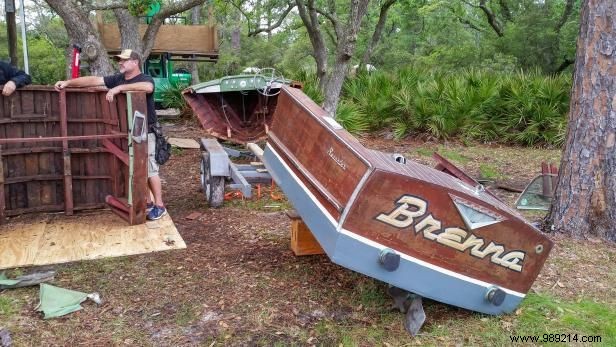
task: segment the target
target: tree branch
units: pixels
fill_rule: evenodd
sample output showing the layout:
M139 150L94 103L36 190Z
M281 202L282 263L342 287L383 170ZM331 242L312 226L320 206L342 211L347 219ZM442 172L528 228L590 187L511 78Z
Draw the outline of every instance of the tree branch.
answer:
M470 28L480 32L484 32L486 31L482 28L476 25L469 20L456 15L456 17L460 23L468 25Z
M315 11L326 18L331 22L333 27L336 34L337 39L336 41L340 39L340 37L342 34L342 29L339 21L335 13L330 13L322 10L318 8L315 8Z
M381 38L384 26L385 26L387 19L388 12L391 7L397 0L388 0L383 3L380 9L379 18L372 36L371 40L368 45L365 51L360 64L360 68L363 68L369 61L372 55L374 49L377 45Z
M128 4L127 1L100 1L100 2L89 4L84 4L84 8L89 12L90 11L101 10L110 10L122 8L128 8Z
M494 13L486 4L486 0L480 0L479 6L478 7L483 11L487 18L488 22L490 25L494 30L499 37L500 37L504 36L503 25L499 22Z
M574 0L567 0L563 13L560 19L556 25L554 29L556 33L559 33L571 14L573 8L574 2Z
M259 28L252 32L249 30L248 36L254 36L262 32L270 32L275 29L279 27L283 23L287 16L296 5L290 1L289 0L288 5L288 6L283 12L280 16L279 20L277 22L266 28Z
M230 1L231 5L237 9L247 20L248 31L250 32L251 30L251 16L244 11L241 6L241 4L237 4L233 1ZM249 35L250 37L250 34Z
M154 17L158 17L165 18L185 11L195 6L204 4L206 0L184 0L184 1L165 4L161 9Z
M513 20L511 10L510 10L506 1L507 0L499 0L499 5L503 14L504 19L511 22Z

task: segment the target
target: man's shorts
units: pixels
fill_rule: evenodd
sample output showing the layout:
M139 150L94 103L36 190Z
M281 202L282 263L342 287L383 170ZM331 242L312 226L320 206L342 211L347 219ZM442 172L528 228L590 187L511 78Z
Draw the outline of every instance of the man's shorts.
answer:
M159 175L159 164L155 161L156 143L156 137L154 133L148 133L148 178Z

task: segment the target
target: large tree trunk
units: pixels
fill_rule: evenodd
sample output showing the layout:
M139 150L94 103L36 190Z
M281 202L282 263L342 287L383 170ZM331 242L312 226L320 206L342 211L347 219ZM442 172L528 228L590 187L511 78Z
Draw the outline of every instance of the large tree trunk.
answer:
M113 68L107 56L106 50L102 44L98 33L90 21L87 14L71 2L62 0L46 0L52 9L62 18L70 40L70 45L75 44L81 45L84 49L84 53L81 57L87 59L91 75L107 75L113 73ZM69 56L67 61L71 61Z
M575 237L584 237L591 235L616 241L616 38L616 28L613 23L616 16L616 3L612 0L585 0L582 6L580 34L578 40L567 139L563 154L556 194L548 219L554 230L568 233Z
M340 97L342 86L348 71L348 64L350 60L355 52L357 36L362 20L366 13L369 0L352 0L351 7L350 17L341 38L339 38L337 47L336 62L331 75L328 80L324 90L324 102L323 107L325 111L332 116L335 116L337 107Z
M113 10L115 16L116 16L121 38L121 47L124 49L131 49L143 55L144 51L143 44L139 31L139 23L138 18L131 15L127 9L121 8ZM143 56L144 59L148 57Z
M308 0L306 5L303 0L296 0L296 6L297 4L299 14L306 28L310 40L313 47L313 52L316 65L316 74L319 81L319 86L321 90L324 90L327 83L327 47L321 33L320 25L318 16L314 2L314 0Z

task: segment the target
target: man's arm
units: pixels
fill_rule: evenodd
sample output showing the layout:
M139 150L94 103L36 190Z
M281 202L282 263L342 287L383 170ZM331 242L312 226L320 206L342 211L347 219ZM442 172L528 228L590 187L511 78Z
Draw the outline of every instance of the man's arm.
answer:
M103 77L93 76L84 76L86 77L81 77L69 80L61 81L56 82L55 87L56 90L59 91L65 88L70 87L90 87L105 86Z
M115 95L121 92L131 92L129 91L146 92L148 95L154 91L154 85L150 82L136 82L132 83L122 84L110 89L108 92L106 97L109 102L113 101Z
M13 81L15 84L17 88L18 88L22 87L31 83L31 77L23 71L16 68L9 64L8 69L8 74L7 79Z
M2 95L7 96L11 95L15 90L17 88L31 83L31 77L23 71L19 70L8 63L0 62L0 68L2 71L6 81L2 90Z

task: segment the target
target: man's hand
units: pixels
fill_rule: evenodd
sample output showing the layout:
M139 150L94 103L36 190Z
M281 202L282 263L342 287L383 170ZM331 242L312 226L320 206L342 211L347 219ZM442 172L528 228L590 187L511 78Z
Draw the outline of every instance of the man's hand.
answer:
M8 96L12 94L15 90L16 89L16 85L13 81L9 81L7 82L6 82L3 88L2 93L3 96Z
M60 91L69 85L69 81L59 81L55 83L54 87L56 91Z
M114 96L120 93L121 91L119 87L121 86L116 86L108 91L106 95L106 97L107 101L111 102L114 100Z

